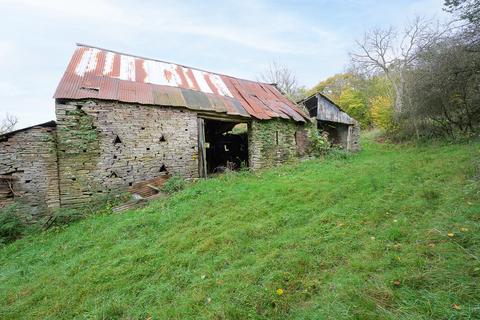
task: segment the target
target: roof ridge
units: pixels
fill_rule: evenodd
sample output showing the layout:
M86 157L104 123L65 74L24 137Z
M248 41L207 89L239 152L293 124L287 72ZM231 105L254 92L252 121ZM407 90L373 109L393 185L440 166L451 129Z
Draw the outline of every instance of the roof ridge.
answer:
M335 106L341 111L348 114L339 104L335 102L329 97L325 94L322 93L321 90L320 90L297 102L294 103L298 104L302 104L308 100L319 95L331 103Z
M11 131L0 134L0 137L7 137L23 131L24 131L37 127L46 127L55 125L56 127L56 122L55 120L52 120L38 124L32 125L25 127L21 128Z
M177 65L185 68L192 69L207 73L214 74L231 78L244 81L263 84L276 86L276 83L269 83L236 77L222 73L214 72L199 68L189 66L169 61L146 57L132 54L100 47L86 44L82 43L76 43L77 46L82 47L91 48L118 54L132 57L147 60L165 63Z

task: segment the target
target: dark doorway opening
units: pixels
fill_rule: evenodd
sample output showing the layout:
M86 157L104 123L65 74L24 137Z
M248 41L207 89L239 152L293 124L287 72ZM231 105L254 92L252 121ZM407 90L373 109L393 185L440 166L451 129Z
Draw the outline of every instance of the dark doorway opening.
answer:
M346 149L348 143L349 125L341 123L325 121L318 121L318 130L328 133L328 138L331 143L341 146Z
M238 170L244 167L248 167L248 123L204 119L204 142L206 169L207 174L221 173L227 170Z

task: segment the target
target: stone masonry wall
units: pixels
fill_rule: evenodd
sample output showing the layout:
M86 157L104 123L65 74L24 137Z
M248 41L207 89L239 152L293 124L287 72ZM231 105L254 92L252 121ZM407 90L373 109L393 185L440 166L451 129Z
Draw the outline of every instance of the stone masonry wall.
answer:
M351 127L351 132L348 143L347 144L347 151L356 152L360 151L361 150L360 139L360 125L356 120L355 122Z
M56 101L57 126L37 126L0 137L0 203L0 207L16 202L23 211L25 220L37 221L59 207L70 207L83 206L95 197L114 191L125 190L135 183L155 178L168 173L188 178L198 178L198 113L185 109L168 107L139 105L88 99L81 101ZM265 121L252 120L249 124L249 165L252 170L274 166L308 155L310 133L317 128L311 123L302 124L282 119ZM358 137L358 130L353 130L352 137Z
M124 190L134 183L158 177L166 171L171 174L177 174L185 178L198 178L198 142L197 117L195 113L187 110L176 108L137 105L93 100L82 101L57 102L56 108L59 162L60 190L60 201L62 206L75 206L94 196L109 192L111 190Z
M55 140L55 128L38 126L0 137L0 176L4 179L0 179L0 208L16 202L19 216L27 222L36 222L47 215L51 214L53 210L59 207L58 173L57 168L57 160Z
M249 132L249 162L250 168L254 170L278 165L297 158L299 151L297 148L297 130L301 133L305 134L301 125L297 124L293 122L279 119L263 121L252 120Z

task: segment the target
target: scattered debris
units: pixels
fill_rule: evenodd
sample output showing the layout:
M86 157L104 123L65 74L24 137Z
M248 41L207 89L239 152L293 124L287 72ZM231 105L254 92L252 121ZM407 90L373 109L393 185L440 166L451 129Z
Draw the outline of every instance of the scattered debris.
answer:
M116 213L122 212L132 208L137 208L143 206L151 200L160 198L166 195L160 190L163 185L170 177L167 173L154 179L143 181L132 185L127 191L132 195L133 200L127 202L119 206L113 208L112 211Z
M140 196L142 198L147 198L154 195L159 193L160 189L163 185L171 176L166 173L156 178L140 182L132 185L128 190L129 193Z

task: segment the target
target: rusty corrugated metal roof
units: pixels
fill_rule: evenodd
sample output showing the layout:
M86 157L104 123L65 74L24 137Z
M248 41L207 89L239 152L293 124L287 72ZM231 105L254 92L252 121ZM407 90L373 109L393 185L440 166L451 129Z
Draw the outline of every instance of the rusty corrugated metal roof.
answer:
M72 99L94 98L144 104L184 107L194 110L214 112L246 117L253 117L259 119L284 118L304 122L308 117L301 108L297 106L280 93L274 85L245 80L166 62L138 57L79 44L73 55L65 73L56 90L53 98Z

